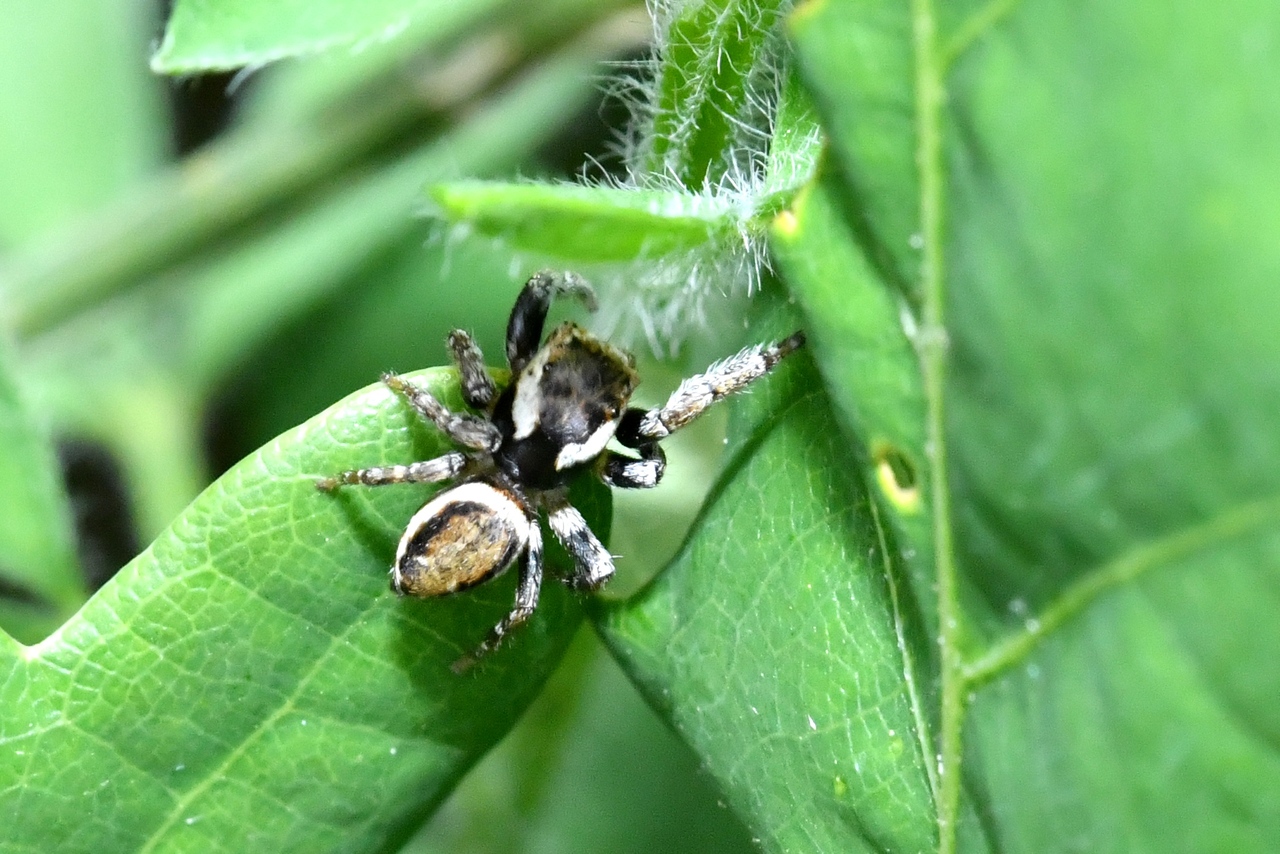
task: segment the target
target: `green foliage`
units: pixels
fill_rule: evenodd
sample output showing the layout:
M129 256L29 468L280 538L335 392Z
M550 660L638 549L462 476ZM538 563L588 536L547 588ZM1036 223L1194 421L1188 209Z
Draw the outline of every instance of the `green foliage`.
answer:
M11 504L0 520L0 570L5 580L20 590L29 591L37 602L5 602L9 610L5 624L19 639L36 641L68 616L84 600L83 582L74 552L69 514L59 483L56 463L46 436L40 432L14 376L0 375L0 446L6 450L0 457L0 491Z
M610 610L604 626L609 642L650 697L701 756L757 833L781 850L920 850L929 848L934 831L918 699L902 680L902 618L879 517L810 363L792 364L738 409L727 466L692 536L666 571L640 595ZM795 324L787 311L753 328L759 337L776 337Z
M157 163L167 135L156 85L141 73L148 23L107 0L90 19L24 6L0 56L9 69L0 137L0 286L10 338L0 350L0 701L0 850L741 851L754 839L767 851L1272 851L1280 841L1276 592L1280 557L1280 378L1275 121L1280 17L1263 2L1054 4L731 0L658 3L658 49L631 83L620 175L595 186L534 179L546 144L589 103L602 60L635 54L637 8L567 0L546 4L178 1L152 66L181 74L328 52L264 72L230 131L175 166ZM646 402L660 401L679 376L747 343L806 329L809 345L727 410L727 436L708 423L672 442L669 478L648 496L617 496L583 481L574 497L623 556L613 593L584 604L600 643L578 634L584 603L550 582L533 624L475 673L459 678L447 669L510 606L511 578L446 601L396 600L384 578L401 527L430 489L315 491L314 478L346 467L438 454L442 440L372 380L380 370L444 363L443 333L462 325L495 357L518 278L549 258L604 283L601 299L659 350L684 349L680 365L641 364ZM144 551L87 603L50 436L95 442L118 464ZM209 485L208 433L243 460ZM436 367L420 376L458 406L453 372Z
M260 65L285 58L318 53L340 47L359 46L396 39L412 26L418 28L428 41L443 41L474 26L484 15L503 5L495 0L475 0L465 3L431 0L375 0L357 3L328 0L260 3L255 0L224 0L214 3L195 0L176 2L162 43L151 64L158 72L177 73Z
M376 387L356 394L247 457L193 502L155 542L61 630L20 656L5 686L6 748L2 778L27 781L5 793L9 840L44 850L245 850L266 837L295 850L378 848L403 833L406 819L437 800L468 764L500 737L538 690L572 633L579 611L564 588L550 588L520 648L471 678L458 678L449 668L509 607L511 580L455 602L417 603L397 598L385 583L400 524L421 502L421 494L392 490L322 494L314 486L318 475L374 460L431 458L448 448L440 435L419 422L388 389ZM115 806L81 810L76 822L65 821L67 793L96 792ZM462 406L453 377L438 368L421 378L449 404ZM297 788L303 779L316 783L309 796Z
M472 181L451 183L431 188L432 197L443 217L468 223L480 233L501 238L520 249L545 250L550 247L584 263L629 261L645 253L664 255L694 250L706 243L736 233L737 213L727 203L679 192L641 191L616 188Z

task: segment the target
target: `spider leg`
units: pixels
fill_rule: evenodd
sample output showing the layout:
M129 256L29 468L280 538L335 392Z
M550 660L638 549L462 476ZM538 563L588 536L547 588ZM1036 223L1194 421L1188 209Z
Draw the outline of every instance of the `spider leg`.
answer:
M540 526L534 521L530 526L527 546L519 561L519 572L514 608L489 633L485 640L472 652L459 658L450 668L456 673L462 673L474 665L479 659L495 650L501 643L507 634L527 621L535 611L539 596L543 572L543 546Z
M453 330L448 337L448 346L453 360L459 371L463 398L470 407L480 410L486 410L495 396L496 389L492 378L486 368L481 350L469 334L462 330Z
M406 399L420 415L432 422L455 442L473 449L490 453L496 450L501 443L501 435L497 427L486 420L472 415L462 415L451 412L428 391L395 374L383 374L382 380L386 385Z
M549 502L548 520L552 531L575 562L575 574L565 581L572 588L582 590L594 590L599 588L611 578L615 570L613 558L590 529L580 512L562 498Z
M633 441L637 443L662 439L694 420L713 404L725 397L741 390L773 369L782 359L802 346L805 340L803 332L797 332L782 341L772 344L747 347L738 353L709 367L707 371L684 380L663 406L643 414L634 426ZM624 444L628 444L620 428L619 437Z
M562 294L573 295L582 300L589 310L595 311L596 305L594 291L586 281L576 274L567 271L562 273L544 270L534 274L526 283L516 301L509 319L506 338L506 356L514 378L537 350L541 342L544 324L553 297Z
M434 483L454 478L461 472L468 459L462 452L451 452L433 459L405 465L396 465L344 471L332 476L318 479L316 485L321 491L332 492L342 485L353 485L376 486L403 483Z
M637 459L608 450L602 455L598 470L600 478L608 485L619 488L642 489L656 487L665 473L666 455L656 441L640 441L635 432L641 419L645 414L644 410L630 409L624 416L616 435L621 443L637 449L641 457Z

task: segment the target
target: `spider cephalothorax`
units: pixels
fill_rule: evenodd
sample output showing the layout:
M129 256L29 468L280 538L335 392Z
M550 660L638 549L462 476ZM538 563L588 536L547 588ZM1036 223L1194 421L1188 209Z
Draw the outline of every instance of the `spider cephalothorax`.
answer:
M590 467L609 486L650 489L662 479L666 460L658 441L696 418L712 404L762 376L805 341L800 331L775 344L752 346L682 382L664 406L649 411L627 407L638 381L633 358L571 323L561 324L539 345L552 297L572 293L594 310L594 293L577 275L540 272L527 281L514 306L507 328L506 351L512 382L499 394L474 341L460 329L451 333L447 343L460 374L463 399L482 415L452 413L427 391L392 373L382 380L467 452L455 451L427 461L347 471L317 481L320 489L328 492L342 485L426 484L458 478L459 483L431 498L411 519L399 543L390 579L397 593L428 597L457 592L495 577L519 558L519 578L515 606L474 653L454 665L460 669L496 647L510 630L527 620L536 608L542 577L542 538L537 514L545 509L551 529L575 562L575 572L564 581L577 589L599 589L614 573L613 559L567 499L567 482L579 471ZM610 439L637 452L638 459L606 449Z

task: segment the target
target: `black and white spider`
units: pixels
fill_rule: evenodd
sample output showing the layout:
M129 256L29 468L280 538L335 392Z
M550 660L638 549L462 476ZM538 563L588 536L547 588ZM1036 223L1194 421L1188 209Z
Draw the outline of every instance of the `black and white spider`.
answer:
M482 415L452 413L426 390L397 375L385 374L381 380L467 452L455 451L427 461L346 471L317 481L319 489L330 492L340 486L438 482L457 478L458 484L432 497L410 520L399 543L391 573L391 586L397 593L430 598L470 588L498 575L520 558L515 606L473 653L454 665L458 671L497 647L506 634L532 616L539 596L544 561L538 510L546 510L550 528L574 560L575 572L564 581L575 589L598 590L614 573L614 560L567 498L567 483L575 473L590 466L605 483L620 488L652 488L660 482L666 458L658 442L701 415L712 404L761 377L805 342L801 331L775 344L751 346L682 382L664 406L648 411L627 406L638 380L632 357L568 321L555 329L539 347L552 297L568 293L595 310L594 291L579 276L543 271L529 279L517 299L508 322L505 348L512 382L498 393L477 346L466 332L454 330L447 343L459 371L463 400ZM605 448L611 438L638 453L638 459Z

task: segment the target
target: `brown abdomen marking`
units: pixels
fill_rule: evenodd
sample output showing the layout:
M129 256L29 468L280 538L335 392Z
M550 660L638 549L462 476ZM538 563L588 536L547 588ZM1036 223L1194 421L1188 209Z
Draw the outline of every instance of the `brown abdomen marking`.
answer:
M416 513L401 540L392 574L392 586L397 592L420 597L436 597L472 587L493 577L509 566L527 543L529 523L524 513L506 496L486 483L462 484L438 496Z

